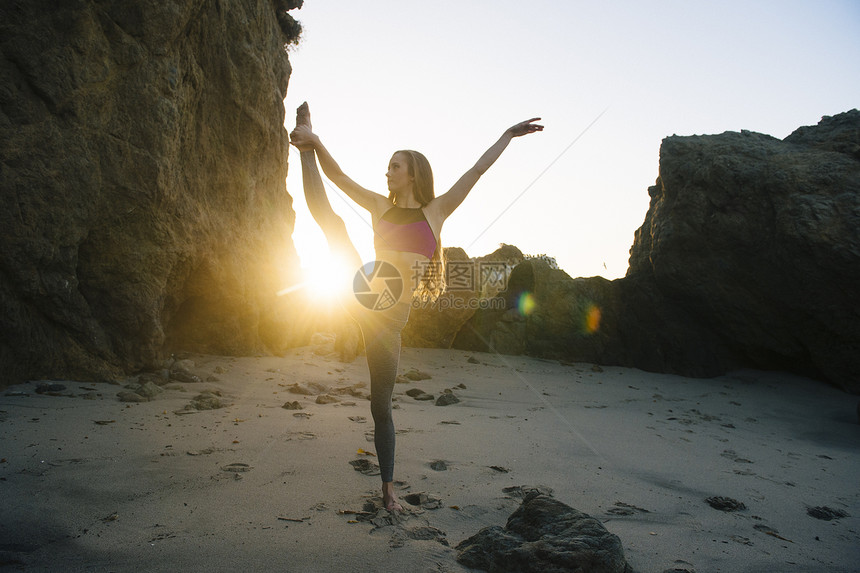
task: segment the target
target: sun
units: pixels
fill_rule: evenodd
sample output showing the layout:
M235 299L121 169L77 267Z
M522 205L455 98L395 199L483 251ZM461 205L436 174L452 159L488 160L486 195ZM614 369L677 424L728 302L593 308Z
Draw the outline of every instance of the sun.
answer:
M351 269L341 260L326 252L325 255L316 257L312 265L302 268L304 289L309 299L315 302L324 304L333 303L339 298L350 292L351 282L356 269Z
M330 253L328 246L321 232L314 228L304 228L297 222L294 234L295 246L301 261L300 281L281 290L277 293L282 296L300 292L306 300L315 306L326 307L337 303L339 298L351 292L352 279L357 269L350 268L346 263Z

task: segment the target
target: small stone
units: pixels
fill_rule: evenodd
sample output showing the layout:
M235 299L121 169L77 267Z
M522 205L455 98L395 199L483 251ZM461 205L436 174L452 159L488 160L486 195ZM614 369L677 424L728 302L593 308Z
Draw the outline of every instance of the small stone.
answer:
M204 410L219 409L223 407L223 404L219 396L212 392L204 391L194 398L189 406L194 409L199 410Z
M144 383L139 385L133 389L133 391L147 398L152 398L163 392L163 388L150 381Z
M404 501L413 506L420 507L423 509L439 509L442 505L442 500L438 497L429 495L423 492L411 493L404 496Z
M66 386L62 384L56 383L41 383L36 387L35 392L39 394L52 394L62 392L66 390Z
M438 406L447 406L453 404L459 403L461 401L452 393L444 393L436 400L435 405Z
M480 361L473 356L470 356L467 360L468 363L475 364L480 364Z
M201 383L201 379L197 376L189 371L182 369L175 369L170 371L170 379L175 381L187 383Z
M415 381L419 381L429 379L431 378L431 375L425 372L415 369L411 369L404 374L407 379Z
M340 401L339 399L333 396L325 394L327 395L319 395L316 399L316 403L322 405L336 403Z
M435 471L446 471L448 468L447 464L441 460L435 460L429 464L431 469Z
M817 519L828 521L848 517L847 513L841 510L830 508L826 506L819 506L815 507L811 507L807 508L807 513L808 515Z
M288 401L281 407L288 410L299 410L303 409L303 407L300 402L296 401Z
M731 498L720 496L712 496L705 500L710 506L717 510L729 512L745 510L746 506L741 502Z
M135 392L129 390L125 390L118 393L117 392L117 396L121 402L138 403L144 402L148 402L149 399Z

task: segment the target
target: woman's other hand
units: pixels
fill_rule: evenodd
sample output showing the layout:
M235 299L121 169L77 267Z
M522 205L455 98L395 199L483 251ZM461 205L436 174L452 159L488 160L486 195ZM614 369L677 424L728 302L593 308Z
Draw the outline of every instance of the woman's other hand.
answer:
M533 123L542 119L537 117L519 123L509 128L507 131L512 137L517 137L536 132L542 131L545 126Z

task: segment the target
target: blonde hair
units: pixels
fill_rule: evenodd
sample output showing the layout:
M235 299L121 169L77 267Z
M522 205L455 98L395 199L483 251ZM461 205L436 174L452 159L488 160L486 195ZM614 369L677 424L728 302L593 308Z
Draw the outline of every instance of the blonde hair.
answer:
M424 207L435 198L434 183L432 169L426 157L419 152L411 150L398 150L393 155L401 154L404 158L409 174L413 179L414 198ZM414 296L422 300L435 300L445 291L445 266L440 236L434 252L415 292ZM396 199L394 192L389 192L389 198L394 204Z

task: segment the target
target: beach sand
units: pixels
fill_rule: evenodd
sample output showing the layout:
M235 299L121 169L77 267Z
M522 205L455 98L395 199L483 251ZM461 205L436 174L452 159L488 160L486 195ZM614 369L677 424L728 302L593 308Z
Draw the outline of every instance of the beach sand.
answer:
M65 388L38 394L36 381L0 391L0 570L5 571L468 571L456 562L456 545L487 525L502 525L520 503L521 486L540 487L564 503L597 518L622 541L628 562L638 572L857 571L860 563L860 428L856 412L857 398L819 382L779 373L744 371L713 379L693 379L636 370L449 350L404 348L400 370L419 369L431 378L396 385L397 477L400 496L416 503L394 520L376 509L380 477L359 472L350 462L374 466L365 357L348 364L336 360L329 340L317 336L317 344L292 350L284 357L189 356L202 382L169 382L162 393L145 403L124 403L116 397L122 386L60 381ZM413 387L438 397L448 388L461 402L443 407L405 395ZM213 410L184 409L205 389L227 405ZM724 512L705 501L715 496L740 501L746 509ZM318 405L318 392L338 400ZM287 402L299 402L301 411L282 408Z

